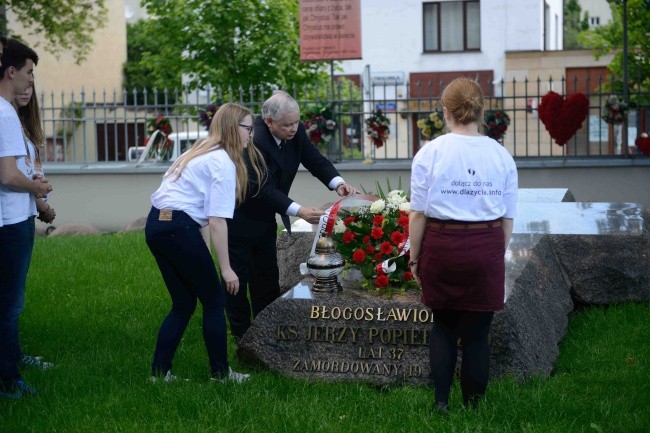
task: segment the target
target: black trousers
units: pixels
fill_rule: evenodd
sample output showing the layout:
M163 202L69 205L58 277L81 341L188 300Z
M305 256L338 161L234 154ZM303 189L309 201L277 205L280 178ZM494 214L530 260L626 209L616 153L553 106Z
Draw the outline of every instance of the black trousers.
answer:
M448 403L449 395L457 359L457 342L460 338L462 348L461 385L463 400L466 405L476 405L485 393L489 376L490 351L488 337L494 312L459 311L455 310L439 310L433 309L434 319L430 342L430 360L431 374L435 389L436 402Z
M269 228L257 236L240 236L229 233L228 243L230 264L239 279L239 292L235 295L227 293L226 302L226 310L232 334L236 339L240 339L251 325L252 318L256 317L263 309L279 297L280 293L276 243L277 233L277 226L274 222Z

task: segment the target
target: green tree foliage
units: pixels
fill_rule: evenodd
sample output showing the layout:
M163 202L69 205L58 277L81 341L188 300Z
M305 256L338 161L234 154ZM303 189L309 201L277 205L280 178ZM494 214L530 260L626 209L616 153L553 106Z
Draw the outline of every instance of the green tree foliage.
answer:
M161 47L155 37L150 37L151 27L155 27L156 23L150 20L141 20L134 23L127 24L127 61L124 65L124 89L126 90L128 103L134 103L137 99L137 103L141 104L145 102L145 90L147 95L146 102L173 103L177 99L175 91L181 87L181 73L179 69L170 67L155 67L165 61L171 63L181 55L172 47ZM152 52L158 54L160 50L164 50L171 55L171 60L158 56L153 56ZM165 89L169 90L166 94Z
M589 17L588 12L582 13L582 10L578 0L564 0L564 49L572 49L581 48L581 47L577 40L578 34L589 29Z
M201 87L207 84L247 89L251 86L266 85L276 85L288 88L321 82L328 83L327 62L300 62L299 55L298 1L292 0L276 0L272 1L256 0L215 0L208 2L204 0L143 0L142 4L151 17L143 28L143 37L151 40L156 48L143 53L137 63L148 69L148 85L159 87L174 87L178 85L178 78L182 73L190 78L190 88Z
M646 0L627 0L627 6L628 18L627 22L628 52L628 73L630 90L650 90L650 38L649 34L650 22L650 2ZM578 42L585 47L594 49L596 59L611 52L615 52L614 58L608 67L616 79L615 88L610 90L620 92L622 88L623 66L623 53L621 49L623 45L622 4L621 0L608 0L612 11L613 21L608 24L582 32L578 37Z
M104 0L0 0L0 28L11 37L20 38L20 35L14 35L7 31L6 11L10 11L14 13L18 22L33 35L45 40L44 49L56 55L66 51L71 51L74 55L76 62L81 63L92 48L92 34L96 28L102 27L105 21L107 12Z

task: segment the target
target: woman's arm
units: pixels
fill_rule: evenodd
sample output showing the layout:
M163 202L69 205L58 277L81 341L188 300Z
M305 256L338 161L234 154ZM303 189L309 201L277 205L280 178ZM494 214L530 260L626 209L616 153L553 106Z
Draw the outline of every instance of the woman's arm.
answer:
M420 281L418 273L418 261L420 256L422 243L426 226L427 219L425 214L420 211L411 211L409 217L409 228L410 250L410 262L415 264L409 267L417 283L420 284Z
M221 272L221 276L226 284L226 290L232 294L237 294L239 287L239 281L237 276L230 266L228 251L228 230L226 221L224 218L214 217L209 217L209 222L210 234Z

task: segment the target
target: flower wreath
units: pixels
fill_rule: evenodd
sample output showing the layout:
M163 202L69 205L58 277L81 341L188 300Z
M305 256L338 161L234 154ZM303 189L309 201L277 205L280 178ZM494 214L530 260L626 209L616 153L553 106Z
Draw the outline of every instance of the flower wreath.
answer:
M444 116L442 110L437 109L430 113L426 118L420 119L417 121L417 125L421 132L423 136L427 139L434 139L440 136L445 134L445 127Z
M199 120L206 130L209 130L211 122L213 118L220 106L216 104L208 104L204 110L199 111Z
M495 110L485 110L484 116L485 132L487 136L501 142L510 123L510 119L507 113L502 110L497 109Z
M606 123L613 124L620 124L624 123L628 113L629 109L628 105L621 99L620 99L615 95L611 95L605 102L603 109L603 113L601 117Z
M317 146L326 144L333 138L336 131L336 127L337 123L333 120L334 115L333 114L331 104L327 104L323 105L315 105L306 110L303 116L303 123L310 141Z
M337 250L346 260L347 266L359 269L364 278L361 284L363 288L372 289L391 295L394 288L404 290L418 287L408 266L410 256L408 251L400 256L408 237L408 233L410 206L407 195L401 190L393 190L385 195L380 191L380 198L371 204L352 212L338 211L341 218L337 220L332 237L337 242ZM395 271L387 273L381 264L388 259L392 259L391 264L395 263Z
M156 130L159 131L164 135L164 140L160 140L156 146L152 146L149 150L148 155L149 158L156 159L163 161L167 161L171 158L173 146L173 142L168 137L173 131L170 121L161 114L154 118L147 121L147 126L148 136L144 142L145 147Z
M380 109L378 109L373 111L371 115L365 120L367 134L377 148L382 147L388 138L390 131L389 124L390 126L390 121Z

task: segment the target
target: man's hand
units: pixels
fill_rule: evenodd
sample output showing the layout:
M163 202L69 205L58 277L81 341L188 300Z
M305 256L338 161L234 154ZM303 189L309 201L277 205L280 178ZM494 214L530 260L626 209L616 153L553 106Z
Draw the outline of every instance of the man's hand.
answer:
M301 206L297 214L299 217L312 224L316 224L320 221L320 216L324 215L324 211L318 208Z
M343 184L338 185L335 190L339 196L344 197L342 196L347 196L357 194L360 192L357 189L350 185L346 183L341 183Z

